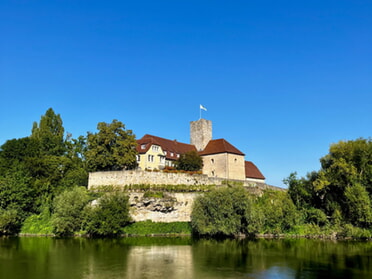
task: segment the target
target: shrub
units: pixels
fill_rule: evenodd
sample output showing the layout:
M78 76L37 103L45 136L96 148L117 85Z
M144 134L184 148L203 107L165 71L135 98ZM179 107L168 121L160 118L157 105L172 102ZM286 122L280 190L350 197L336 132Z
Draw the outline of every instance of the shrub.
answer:
M194 232L201 235L220 236L231 236L240 233L244 233L248 232L248 229L257 230L257 226L251 223L255 216L249 211L252 210L251 201L247 192L243 187L234 187L232 188L220 188L207 193L203 196L200 196L195 200L191 216L191 224Z
M271 233L276 234L283 233L290 230L293 226L297 225L300 217L300 215L292 201L287 192L276 191L270 190L266 190L261 198L258 199L258 202L264 216L264 233Z
M53 232L57 235L70 235L77 231L81 230L82 223L84 217L82 212L84 208L90 200L90 197L87 190L83 187L76 187L65 191L55 198L54 203L54 213L52 216L52 220Z
M117 235L122 233L122 228L126 226L130 222L129 205L129 197L123 192L117 191L106 194L97 200L98 204L93 206L94 205L88 205L85 209L85 228L88 234L95 236L106 236Z
M22 234L40 234L44 235L53 233L53 226L51 222L51 216L49 212L49 208L46 207L45 206L40 214L34 214L28 217L24 222L21 231Z
M5 209L0 209L0 234L9 235L15 234L19 232L21 225L21 218L20 218L18 210L14 209L9 209L3 210Z
M315 208L310 208L306 210L306 222L320 226L324 226L328 224L329 223L326 215L322 210Z

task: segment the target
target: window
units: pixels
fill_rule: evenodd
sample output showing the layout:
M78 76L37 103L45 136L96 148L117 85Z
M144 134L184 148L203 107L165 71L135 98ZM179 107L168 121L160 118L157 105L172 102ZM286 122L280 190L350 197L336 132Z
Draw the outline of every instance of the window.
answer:
M159 151L159 146L155 145L152 145L152 150L155 151Z
M140 155L136 155L137 162L140 162Z
M149 162L153 162L154 160L154 155L148 155L148 160Z
M173 157L174 155L173 151L172 153L171 151L170 156Z
M167 155L167 151L164 151L164 155Z
M146 148L146 144L142 144L141 147L141 149L145 149Z
M180 154L177 154L177 158L181 157L180 156Z
M214 163L214 159L212 157L211 162L213 165Z

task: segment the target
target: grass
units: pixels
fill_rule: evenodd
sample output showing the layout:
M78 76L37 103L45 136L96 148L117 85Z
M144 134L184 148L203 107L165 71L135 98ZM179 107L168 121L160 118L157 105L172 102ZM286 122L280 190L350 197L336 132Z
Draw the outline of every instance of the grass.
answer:
M156 235L177 234L187 234L187 235L191 234L191 226L189 222L181 222L161 223L157 223L150 221L144 221L140 222L133 223L123 228L123 234L143 236L150 235Z

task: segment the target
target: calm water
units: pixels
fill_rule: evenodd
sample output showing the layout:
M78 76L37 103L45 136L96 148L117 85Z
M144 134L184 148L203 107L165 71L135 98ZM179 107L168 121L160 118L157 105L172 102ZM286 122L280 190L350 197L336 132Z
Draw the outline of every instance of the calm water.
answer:
M328 278L372 278L372 243L347 241L337 242L301 239L297 240L258 240L254 241L240 240L226 240L222 241L208 240L193 240L189 238L132 238L110 239L89 239L81 238L65 239L43 238L0 238L0 278L44 279L67 278L107 279L112 278L178 278Z

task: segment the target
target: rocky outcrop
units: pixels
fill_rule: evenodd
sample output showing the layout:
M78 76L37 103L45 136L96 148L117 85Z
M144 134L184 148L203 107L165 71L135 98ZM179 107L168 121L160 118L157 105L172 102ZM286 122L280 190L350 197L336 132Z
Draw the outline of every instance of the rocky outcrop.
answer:
M152 197L146 196L141 192L129 193L130 211L133 221L143 221L150 220L154 222L191 222L191 216L192 206L195 199L201 193L163 193L163 197Z

